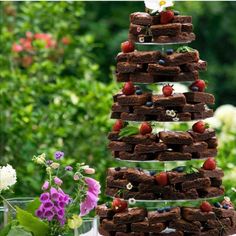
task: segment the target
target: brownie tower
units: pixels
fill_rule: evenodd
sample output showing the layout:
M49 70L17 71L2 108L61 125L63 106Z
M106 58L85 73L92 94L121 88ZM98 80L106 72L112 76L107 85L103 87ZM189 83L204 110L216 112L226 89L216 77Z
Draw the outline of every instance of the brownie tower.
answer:
M105 236L150 236L217 235L231 235L236 233L236 212L233 205L226 196L223 201L224 189L222 185L223 172L217 165L215 159L217 152L217 140L214 129L208 127L203 120L213 116L213 110L207 107L214 104L215 100L213 95L205 92L205 82L199 76L200 72L206 70L208 64L201 59L197 50L184 45L195 40L191 16L182 16L176 11L167 9L159 13L137 12L130 14L129 40L121 44L122 52L117 55L116 80L124 83L122 90L113 96L114 102L112 108L111 119L117 119L108 137L110 149L114 158L124 162L132 162L140 166L147 163L158 164L162 163L163 169L157 170L133 167L117 167L108 169L106 181L106 195L113 197L113 202L98 206L96 210L100 222L99 233ZM192 128L185 131L166 130L168 122L189 122L193 123ZM172 83L184 83L188 83L189 92L177 93ZM161 45L161 50L136 50L135 47L140 47L144 45ZM152 91L153 85L160 87L159 92ZM184 201L186 206L179 206L179 201ZM183 162L180 167L176 161ZM152 201L152 208L147 206ZM191 163L198 163L197 167ZM194 201L198 202L192 207ZM171 201L171 206L166 204ZM217 198L211 202L211 198ZM171 166L170 170L166 166ZM134 206L138 202L138 206Z

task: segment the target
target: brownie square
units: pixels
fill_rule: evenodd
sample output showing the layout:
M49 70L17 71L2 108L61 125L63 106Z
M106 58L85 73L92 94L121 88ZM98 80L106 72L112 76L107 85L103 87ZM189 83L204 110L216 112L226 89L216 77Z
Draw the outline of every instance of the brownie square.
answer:
M143 64L148 63L146 64L151 63L156 63L160 57L160 51L134 51L129 57L129 62Z
M215 220L216 218L216 216L214 212L202 212L200 209L196 208L185 207L183 208L182 209L182 215L185 220L190 221L200 221Z
M159 136L162 141L166 144L179 144L183 145L184 144L188 145L193 143L193 139L189 133L188 132L176 131L161 131L160 133L159 131Z
M135 232L145 232L149 233L153 232L154 233L158 233L164 230L165 228L165 224L161 223L149 224L149 221L145 220L147 221L145 221L134 223L131 224L131 230Z
M199 171L200 174L201 172L202 176L212 178L223 178L224 174L223 170L222 170L218 168L214 170L206 170L202 168L200 168Z
M114 217L115 212L110 208L109 208L104 204L102 205L100 205L96 207L96 214L101 218L107 218L112 219L113 215Z
M102 223L101 225L104 230L109 231L116 231L127 232L128 229L126 224L118 224L111 220L104 219L103 221L102 219Z
M186 100L184 95L182 94L174 94L171 96L166 97L163 95L154 95L152 96L152 100L155 106L179 106L184 105L186 104Z
M171 24L164 24L156 25L152 25L150 28L151 31L153 36L175 36L181 32L181 24L177 23L173 23Z
M189 222L182 219L176 219L178 220L171 221L169 225L172 229L172 227L178 230L186 232L191 232L195 233L195 232L200 234L201 228L201 223L198 221Z
M173 66L178 66L183 65L187 63L198 62L199 60L199 54L197 50L196 50L192 52L178 53L174 53L170 55L166 56L165 61L166 59L166 65Z
M148 67L148 71L150 74L159 75L175 76L179 75L180 71L180 67L176 66L164 66L157 64L149 64Z
M185 95L183 96L185 96L188 103L203 103L213 105L215 102L215 97L211 94L203 92L187 92L183 94Z
M134 24L141 25L145 25L143 26L150 25L152 24L152 20L153 20L151 15L147 13L143 12L136 12L131 14L130 15L130 22Z
M204 133L199 133L192 131L193 130L188 131L192 137L193 137L194 141L205 141L211 138L215 137L215 130L211 128L207 128L209 129L206 129Z

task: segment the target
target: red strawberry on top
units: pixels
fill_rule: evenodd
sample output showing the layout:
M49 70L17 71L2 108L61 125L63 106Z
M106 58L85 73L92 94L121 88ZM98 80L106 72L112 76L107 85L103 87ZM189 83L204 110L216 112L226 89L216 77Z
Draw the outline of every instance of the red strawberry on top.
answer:
M166 172L162 172L158 174L155 176L155 178L156 182L161 186L166 186L168 183L168 176Z
M210 203L206 201L202 202L202 204L200 206L201 211L204 212L208 212L212 211L212 207Z
M204 162L203 167L203 169L208 170L215 170L216 168L216 160L214 158L210 157Z
M168 84L164 86L163 87L162 89L163 95L167 97L172 95L174 90L173 87L173 85L170 85Z
M123 94L128 95L133 95L135 92L135 87L133 83L131 82L126 82L124 85L122 90Z
M128 206L127 202L123 200L122 200L119 198L115 198L112 203L112 209L116 212L122 212L126 210Z
M152 128L150 124L151 123L146 122L142 122L144 123L141 123L139 130L140 134L144 135L147 134L151 133L152 132Z
M193 123L192 129L194 132L199 133L204 133L206 129L207 127L208 129L208 124L207 124L203 121L200 121L196 122L194 125Z
M174 12L171 10L165 10L167 11L162 11L160 14L160 23L162 24L166 24L171 23L174 18Z
M203 92L205 90L206 86L206 84L204 80L201 80L199 79L197 80L191 84L189 88L190 88L190 90L198 92Z
M121 50L123 53L127 53L132 52L135 50L135 45L130 41L126 41L122 43L121 46Z
M124 122L121 120L116 120L115 124L113 126L112 130L118 132L124 127Z

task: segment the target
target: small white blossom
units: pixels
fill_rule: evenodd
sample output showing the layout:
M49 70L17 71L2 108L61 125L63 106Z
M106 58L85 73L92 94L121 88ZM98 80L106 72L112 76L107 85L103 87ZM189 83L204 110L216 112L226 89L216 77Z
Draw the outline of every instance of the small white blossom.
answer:
M142 43L146 42L145 41L144 37L142 36L139 37L139 42Z
M7 164L9 165L0 167L0 194L2 190L7 190L13 185L17 182L16 172L11 165Z
M128 201L130 205L132 205L136 203L136 200L134 198L130 198Z
M133 186L131 183L128 183L126 186L127 189L130 190L134 187Z
M236 188L234 187L232 187L231 190L235 192L236 192Z
M173 120L174 121L179 121L179 118L178 117L174 117Z
M171 117L175 117L176 116L176 112L173 110L166 110L166 115Z
M157 12L155 11L162 12L165 8L173 6L174 4L172 0L147 0L143 1L145 2L145 7L151 10L153 11L151 12Z

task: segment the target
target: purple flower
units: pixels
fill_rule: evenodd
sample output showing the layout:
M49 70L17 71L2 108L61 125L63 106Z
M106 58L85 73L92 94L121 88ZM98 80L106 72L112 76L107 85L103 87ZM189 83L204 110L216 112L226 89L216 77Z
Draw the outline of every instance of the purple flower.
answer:
M59 186L64 182L60 179L61 178L56 177L54 179L54 183Z
M73 169L73 167L71 166L66 166L65 169L67 171L72 171Z
M43 218L44 213L44 209L42 204L37 210L36 209L35 215L40 218Z
M52 220L54 216L54 212L51 210L47 210L46 212L45 210L44 217L47 218L48 221L52 221Z
M49 193L42 193L40 196L40 201L43 203L48 201L50 197Z
M49 209L53 208L54 205L52 201L49 200L49 201L43 203L43 207L46 209L44 210Z
M49 187L49 182L47 181L45 181L42 187L42 190L46 191Z
M58 200L59 196L60 196L57 190L53 187L50 189L50 193L52 200Z
M64 152L58 151L56 151L54 155L55 159L58 160L59 160L64 157Z

